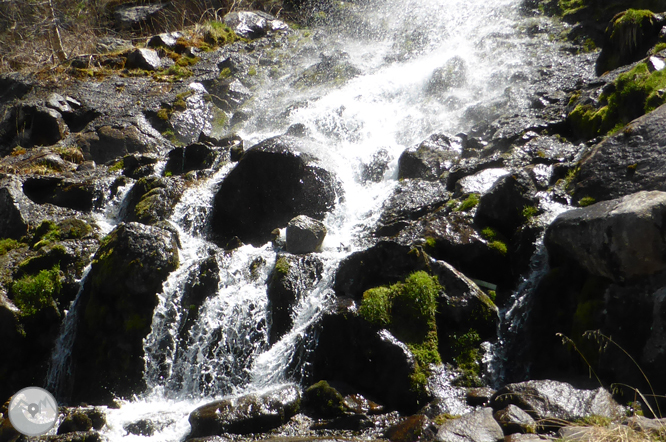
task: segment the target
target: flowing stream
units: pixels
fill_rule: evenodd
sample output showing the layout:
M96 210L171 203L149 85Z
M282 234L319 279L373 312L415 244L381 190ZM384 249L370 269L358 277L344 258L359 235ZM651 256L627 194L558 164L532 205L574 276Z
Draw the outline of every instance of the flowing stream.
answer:
M361 21L329 28L292 31L288 47L276 48L273 56L283 59L282 68L269 74L269 68L258 71L253 98L241 108L251 118L235 129L248 146L284 132L292 125L300 123L312 141L313 152L340 181L345 195L324 221L328 230L323 252L318 255L324 265L322 275L296 308L293 328L278 342L268 347L266 283L277 257L271 242L260 247L244 246L229 254L207 241L205 224L211 208L214 192L233 165L223 166L213 177L186 190L171 219L181 235L180 266L165 282L149 335L145 340L147 393L123 403L120 409L108 410L107 436L112 440L146 440L143 436L127 434L124 425L149 418L157 429L151 440L180 441L189 432L188 415L196 406L222 396L264 389L291 380L284 367L295 362L297 369L306 369L306 355L313 338L306 331L332 300L332 280L339 261L353 252L368 247L368 232L380 216L382 205L397 183L397 160L403 150L421 142L433 133L455 134L470 130L479 120L480 112L501 101L516 109L530 105L523 87L537 68L534 60L557 57L546 37L532 35L524 30L539 19L527 19L519 13L520 0L387 0L347 6L360 10ZM185 343L179 342L178 333L185 320L179 313L180 297L190 274L204 260L213 257L221 268L217 294L205 301ZM325 57L332 57L357 68L354 76L344 72L336 79L322 84L294 85L307 69ZM389 161L380 182L363 182L362 168L380 155ZM429 82L437 68L453 69L462 66L450 87L433 91ZM219 135L225 130L213 127Z

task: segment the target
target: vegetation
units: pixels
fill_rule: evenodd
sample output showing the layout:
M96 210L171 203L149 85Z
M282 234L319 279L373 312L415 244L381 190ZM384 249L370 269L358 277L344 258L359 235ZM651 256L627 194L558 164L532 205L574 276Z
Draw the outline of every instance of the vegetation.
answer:
M399 282L388 287L379 287L367 290L364 294L358 313L367 321L379 327L386 328L409 347L416 361L416 368L412 376L412 384L415 391L423 391L426 383L430 364L441 364L441 358L438 351L438 340L435 320L435 316L438 293L443 289L435 276L431 276L422 270L408 276L404 282Z
M585 207L590 205L596 203L596 199L592 197L587 196L580 199L578 203L580 207Z
M62 285L59 266L57 265L49 270L42 270L36 275L26 275L19 279L13 283L10 290L14 302L24 316L30 316L53 304L55 299L61 293Z
M479 201L479 194L475 193L471 193L455 210L458 211L465 212L470 210L478 205Z
M23 244L18 241L15 240L10 238L0 239L0 256L1 256L14 249L20 248Z

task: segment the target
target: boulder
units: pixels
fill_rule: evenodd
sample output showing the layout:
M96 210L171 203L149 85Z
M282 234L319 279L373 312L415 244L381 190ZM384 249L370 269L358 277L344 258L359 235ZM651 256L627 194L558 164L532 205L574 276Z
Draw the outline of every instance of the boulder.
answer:
M106 37L101 37L97 39L95 45L95 49L97 53L102 54L116 53L126 51L133 48L132 40L127 40L115 37L108 36Z
M522 433L536 433L537 423L532 417L523 410L515 405L509 404L506 408L499 410L494 413L495 420L500 424L505 434Z
M420 414L410 416L391 426L385 431L384 436L386 438L391 442L412 442L418 440L431 440L432 436L431 423L429 419L425 416Z
M293 327L293 310L296 305L321 278L323 270L323 263L315 257L309 256L294 256L286 254L280 254L277 258L275 267L269 279L267 289L269 320L269 344L275 343Z
M349 54L341 51L336 51L332 53L321 53L321 61L305 69L293 83L292 85L297 88L308 87L332 83L338 86L345 83L362 72L349 61Z
M666 269L666 246L661 227L666 220L666 192L653 191L638 193L614 200L597 203L587 207L571 210L559 215L547 229L545 241L552 263L573 262L591 274L605 277L618 282L649 275Z
M467 68L463 57L455 56L447 61L442 67L435 69L426 86L426 93L429 95L440 95L453 88L463 87L467 82Z
M440 426L437 432L435 441L448 442L498 442L504 439L504 435L502 429L493 417L493 411L490 407L485 407L456 419L450 419Z
M202 406L194 410L189 417L191 428L190 438L219 435L226 433L243 434L262 433L278 427L286 423L299 411L301 395L300 389L293 385L286 385L263 394L252 394L220 400Z
M28 229L29 220L23 216L21 202L26 199L22 191L20 181L13 177L8 177L0 179L0 213L4 214L0 218L0 238L8 238L19 239L27 233Z
M497 391L491 401L491 406L495 409L502 409L511 404L516 405L542 424L561 426L564 421L569 422L591 416L599 416L611 418L615 418L621 415L622 409L613 399L610 393L602 387L595 390L579 390L567 383L551 380L534 380L506 385Z
M343 416L349 412L343 396L325 380L321 380L307 388L304 393L302 407L307 410L308 414L318 418L333 418Z
M398 161L398 177L402 179L407 178L420 178L431 181L437 180L446 171L450 170L453 165L456 164L462 152L462 140L461 138L443 134L433 134L426 140L416 147L406 149L401 155Z
M72 350L72 364L74 373L71 402L105 403L115 396L126 397L141 391L143 385L144 355L143 340L150 331L154 309L158 302L157 296L169 273L179 265L175 235L165 230L136 223L120 223L102 242L93 259L92 266L79 299L80 304L77 331Z
M399 181L393 193L384 203L382 207L382 214L378 222L378 226L375 232L375 236L392 236L410 224L410 220L415 220L445 204L450 198L450 193L446 191L446 186L438 182L431 182L418 179Z
M572 182L574 200L579 201L585 197L598 201L613 199L644 190L659 190L666 191L666 106L661 106L655 110L631 122L621 131L608 137L590 149L580 161Z
M656 44L660 36L660 32L666 20L663 16L657 15L650 11L629 9L616 15L612 18L605 31L602 46L602 50L596 62L596 72L598 76L606 72L644 58L649 50Z
M475 215L474 220L479 226L490 226L495 228L506 236L511 237L519 226L526 221L523 211L526 207L533 207L537 204L536 193L536 188L529 174L522 170L515 173L501 177L493 185L480 199Z
M77 135L77 142L81 148L86 159L92 160L100 164L123 157L132 153L157 153L158 149L158 144L155 139L143 133L133 124L114 127L106 125L98 128L94 131L81 133Z
M319 340L312 356L312 367L311 376L313 381L325 379L330 382L337 381L347 384L361 393L370 395L389 407L407 413L413 413L428 400L412 388L411 377L416 369L414 357L407 347L386 330L379 330L357 315L353 303L346 303L340 300L336 311L325 314L319 324Z
M155 165L158 161L157 157L153 155L127 155L122 159L123 171L123 175L137 180L144 177L154 174Z
M129 192L126 198L126 203L120 214L120 218L124 221L136 221L144 224L153 225L161 221L167 220L182 195L183 189L181 182L168 178L147 177L138 180Z
M254 39L264 36L269 32L288 29L287 25L270 14L260 11L237 11L228 13L224 17L224 23L232 29L238 35L243 38Z
M316 159L299 148L296 140L289 137L279 137L266 140L247 150L236 166L225 178L215 196L213 211L212 229L222 244L237 235L244 243L260 245L270 240L272 230L286 226L291 219L298 215L306 215L315 219L323 219L326 213L333 208L336 202L336 182L331 174L316 163Z
M193 170L198 170L210 168L213 164L217 156L215 150L208 145L203 143L194 143L184 147L178 147L170 151L168 155L168 160L164 171L176 174L183 174Z
M305 215L300 215L290 220L286 229L286 247L288 252L294 254L306 254L321 251L322 245L327 232L326 228L322 222L309 217Z
M473 193L484 194L488 192L499 179L510 174L510 170L503 168L488 168L470 175L465 176L455 182L455 195L458 196L467 195Z
M162 63L156 50L145 48L137 48L128 54L125 66L128 69L140 69L150 71L154 71L158 70L162 67Z
M22 104L18 109L16 122L17 136L17 140L19 144L25 147L40 146L50 146L55 144L65 138L69 133L69 129L62 116L58 111L44 106L38 105Z
M152 21L152 20L158 13L164 9L163 5L159 3L150 4L137 6L132 3L124 5L120 5L114 10L113 15L117 27L122 30L126 30L139 29L143 28Z
M153 36L148 40L147 45L150 48L158 48L162 47L174 50L176 49L177 42L179 38L184 36L179 32L171 32L169 33L163 33Z
M26 179L23 184L23 193L32 201L37 204L43 204L47 203L84 212L89 212L103 201L103 191L98 186L97 180L93 178L75 179L70 179L59 177L35 177Z

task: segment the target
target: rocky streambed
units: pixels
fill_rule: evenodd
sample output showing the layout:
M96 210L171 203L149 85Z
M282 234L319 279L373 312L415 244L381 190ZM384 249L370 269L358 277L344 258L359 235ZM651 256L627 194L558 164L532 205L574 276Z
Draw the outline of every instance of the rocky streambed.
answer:
M663 16L645 11L627 11L622 1L607 5L497 1L472 14L417 4L406 18L370 1L309 12L321 22L300 30L262 12L231 13L222 25L151 36L138 46L117 41L113 52L80 57L49 72L0 75L0 263L0 399L28 385L46 386L65 407L51 440L93 440L148 437L163 440L386 438L393 440L517 440L556 437L587 441L612 424L617 431L662 434L660 417L655 396L664 392L664 217L666 202L663 175ZM4 408L0 440L17 440ZM465 56L465 40L473 40L473 55Z

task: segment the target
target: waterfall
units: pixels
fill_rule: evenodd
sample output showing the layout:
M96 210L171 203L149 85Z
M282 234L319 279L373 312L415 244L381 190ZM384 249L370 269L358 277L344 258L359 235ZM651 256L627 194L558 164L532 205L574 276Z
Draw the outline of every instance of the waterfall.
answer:
M495 106L509 105L515 108L526 108L531 104L522 90L528 79L536 75L531 59L550 57L547 39L536 45L526 31L518 0L391 0L355 4L362 21L329 29L292 31L288 45L274 49L272 56L284 60L277 72L262 77L252 99L242 109L250 118L235 129L248 146L284 132L296 123L306 130L313 154L339 179L343 193L334 210L323 220L329 232L319 257L323 264L322 275L295 307L293 328L276 343L268 346L266 283L275 264L276 250L270 242L259 247L243 246L229 253L207 240L207 226L216 189L234 165L225 165L211 177L197 181L185 191L170 220L180 234L180 267L165 281L154 315L150 334L144 340L147 393L108 411L108 436L112 441L126 436L124 424L150 418L159 430L153 440L178 440L188 433L187 415L195 407L214 398L265 388L292 380L285 366L305 371L306 356L314 342L310 329L333 299L332 283L337 265L352 252L366 248L370 241L368 233L380 216L383 204L397 184L397 162L401 153L434 133L456 133L468 131L489 118L486 114ZM207 258L218 264L217 289L199 308L195 319L189 316L181 298L189 281ZM322 59L336 60L349 67L336 81L311 84L299 81ZM387 159L389 164L379 182L363 182L361 169L379 155ZM434 83L433 74L458 69L453 82L443 85ZM519 306L528 290L520 289L514 297ZM515 317L518 307L503 314L507 320ZM539 269L524 284L528 287L538 275ZM61 338L65 347L68 333ZM213 127L221 135L226 131Z

